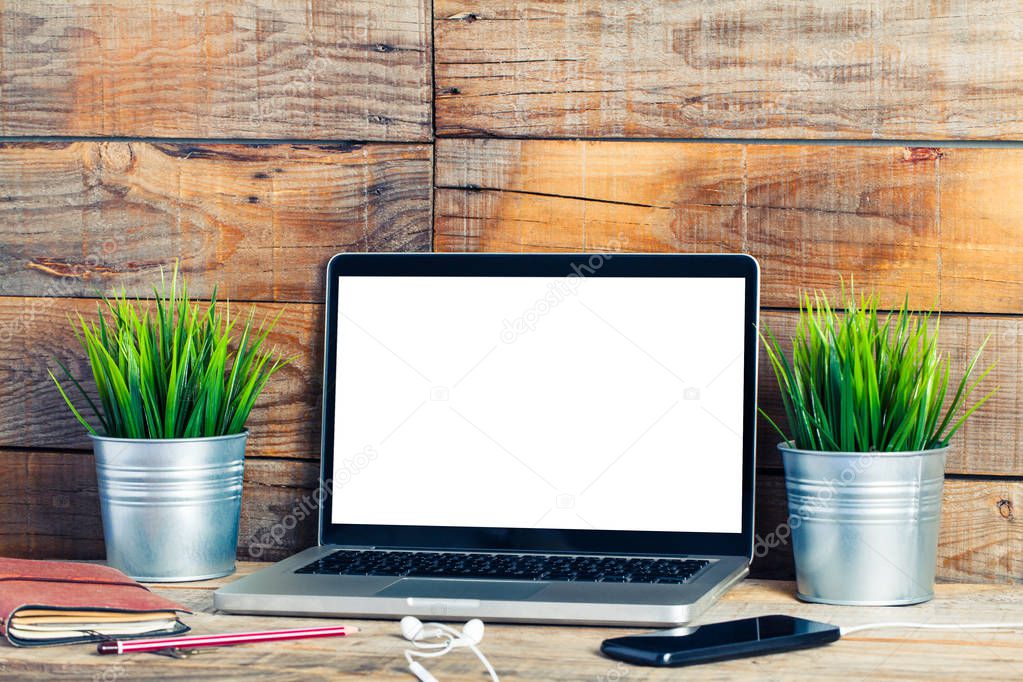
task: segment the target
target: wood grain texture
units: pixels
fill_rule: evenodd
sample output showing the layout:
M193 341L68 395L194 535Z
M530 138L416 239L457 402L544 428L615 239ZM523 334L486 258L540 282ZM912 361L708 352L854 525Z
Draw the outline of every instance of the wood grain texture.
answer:
M429 250L430 238L432 151L428 145L193 145L128 142L77 142L56 144L0 143L0 296L94 296L98 290L126 287L131 294L149 295L161 271L179 259L196 295L207 295L218 282L222 294L236 300L322 301L324 265L338 251Z
M74 338L66 315L80 313L89 318L95 315L95 301L80 299L0 297L0 447L67 448L88 449L92 446L48 379L47 369L57 369L54 357L61 359L80 379L88 379L90 373ZM957 436L946 467L949 473L997 475L1018 475L1023 469L1023 388L1017 378L1023 373L1023 317L966 316L945 316L941 327L942 351L949 353L956 368L964 367L972 353L987 339L984 363L997 363L982 388L999 390L983 409L974 415ZM296 356L295 362L273 378L250 418L250 452L256 455L313 460L319 456L320 382L322 343L322 309L318 304L257 304L257 315L283 313L273 340L283 353ZM781 424L785 424L774 377L761 350L759 403ZM775 447L780 437L761 419L758 435L758 457L761 468L778 468L781 464ZM795 331L796 313L785 311L765 311L763 321L784 341Z
M1017 479L947 479L945 483L938 551L937 579L965 582L1004 582L1023 583L1023 530L1016 515L1023 501L1023 483ZM794 575L790 542L787 531L788 511L785 492L784 476L780 473L759 472L757 482L757 507L755 553L752 574L756 576L789 579Z
M430 62L431 40L428 4L422 0L371 0L307 2L298 0L233 0L213 4L196 0L161 0L151 3L44 0L33 3L5 3L0 20L0 135L140 136L145 137L336 139L425 141L431 139Z
M0 557L91 559L104 557L103 535L93 455L75 452L0 450L0 465L7 494L0 496Z
M1019 379L1023 372L1023 317L945 315L939 322L939 351L948 355L952 362L952 381L956 383L976 351L987 342L978 364L978 373L993 364L991 373L979 387L973 399L979 399L992 390L996 391L986 404L969 419L952 440L952 450L947 457L946 468L947 473L1017 476L1023 471L1023 387ZM765 353L761 347L759 362L759 403L783 429L787 428L777 384ZM758 465L762 468L780 469L782 463L776 447L781 438L762 417L758 424ZM795 332L798 314L788 311L763 311L760 320L781 341L787 355L791 349L790 339Z
M91 453L68 451L16 451L0 449L0 471L4 472L8 489L19 493L0 497L0 556L47 559L102 559L104 555L103 532L93 457ZM316 514L298 519L304 499L316 485L319 464L312 462L294 462L256 457L247 452L238 551L240 559L281 559L301 549L315 544Z
M97 301L84 299L0 297L0 447L68 448L91 449L89 439L66 407L47 373L48 369L60 372L55 359L60 359L79 380L91 385L91 372L68 320L69 315L79 314L95 320ZM256 320L282 312L278 325L267 341L283 354L296 358L269 381L247 423L252 433L248 443L248 452L253 455L318 459L320 447L320 404L323 324L321 304L254 304ZM248 311L248 304L235 304L235 311Z
M715 144L490 140L438 140L435 249L442 251L557 251L748 252L760 258L763 273L762 300L768 306L795 307L800 289L817 288L836 294L840 277L852 277L860 289L875 289L894 305L906 291L918 307L1010 313L1023 313L1023 270L1018 266L1023 225L1023 176L1018 177L1017 150L826 147ZM989 405L970 421L956 440L948 471L958 473L1017 475L1023 470L1023 403L1018 378L1023 371L1023 319L1016 316L945 315L942 343L960 369L985 339L989 339L984 361L998 363L986 385L1000 389ZM776 387L765 359L761 358L761 401L775 417L780 413ZM761 422L759 452L768 466L777 466L776 435ZM768 313L764 318L782 337L792 333L795 316L788 312Z
M177 660L162 656L125 656L115 659L95 655L91 647L2 648L0 659L6 673L24 680L48 680L58 676L91 679L114 677L136 680L241 680L255 677L285 680L332 680L343 679L406 680L410 678L402 652L406 646L393 620L356 620L346 618L333 621L359 627L357 636L220 648L215 655L200 655ZM686 680L835 680L976 679L979 673L989 679L1015 679L1023 657L1023 645L1013 631L942 631L883 630L855 633L828 647L698 666L685 670ZM483 648L502 679L616 681L624 679L677 680L678 670L632 667L601 657L598 647L603 639L650 630L644 629L528 625L488 623ZM817 605L797 602L792 582L747 580L733 588L696 621L700 624L779 613L846 626L895 620L892 609ZM898 619L930 623L1018 621L1019 586L938 584L933 602L898 609ZM212 591L267 564L240 564L237 575L199 583L152 584L153 590L184 605L196 612L185 619L197 634L324 626L332 621L286 617L229 615L212 610ZM428 669L442 680L478 680L486 678L477 659L466 651L430 661Z
M91 453L47 451L0 451L0 471L15 472L13 483L28 494L0 502L0 554L41 558L102 558L102 534ZM1023 582L1023 532L1015 513L1023 506L1023 481L992 478L946 480L937 575L943 580L1001 582ZM263 458L247 455L238 554L244 560L279 560L315 543L317 512L315 491L319 465L315 462ZM791 549L783 529L788 517L783 476L779 473L761 471L758 475L755 576L787 579L793 576Z
M437 0L434 4L436 64L436 114L438 135L488 135L510 137L631 137L936 139L1021 138L1023 118L1018 107L1023 57L1017 46L1023 33L1023 14L1017 4L1004 0L974 3L914 1L894 4L863 0L838 4L819 0L765 4L751 0L683 3L646 0L631 2L536 0L481 3L458 0Z
M1023 304L1023 150L999 149L717 144L670 142L495 140L437 140L434 248L441 251L574 251L747 252L762 261L764 305L794 308L800 289L836 290L840 277L853 277L860 288L873 288L894 302L908 292L913 305L947 311L1022 313Z

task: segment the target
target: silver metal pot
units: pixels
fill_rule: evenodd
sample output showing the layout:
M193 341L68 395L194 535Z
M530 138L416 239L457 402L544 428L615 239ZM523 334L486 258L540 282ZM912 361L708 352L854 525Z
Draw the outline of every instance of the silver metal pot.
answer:
M945 461L948 448L921 451L872 453L807 451L794 449L784 443L779 445L784 464L791 534L797 578L797 596L805 601L842 605L902 605L929 601L933 595Z
M156 582L169 582L208 579L234 572L241 502L244 454L248 431L238 434L218 437L162 440L127 439L92 436L108 563L136 580Z

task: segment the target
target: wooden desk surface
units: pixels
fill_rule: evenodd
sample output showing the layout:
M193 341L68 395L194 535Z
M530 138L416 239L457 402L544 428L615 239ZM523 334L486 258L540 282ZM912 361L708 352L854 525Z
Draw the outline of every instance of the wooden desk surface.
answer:
M823 648L689 668L683 672L626 666L602 657L597 650L602 639L632 631L620 628L488 625L483 649L504 680L585 680L612 682L652 679L833 679L908 680L931 679L1023 679L1023 633L1011 631L882 630L859 633ZM410 680L403 654L405 646L395 621L343 621L363 628L358 636L210 649L181 661L153 654L101 658L92 645L29 649L0 645L0 677L8 679L85 679L103 682L155 679L213 680L270 677L276 680L316 680L356 678ZM736 587L706 614L701 623L781 612L844 625L895 620L930 622L1023 622L1023 586L939 584L936 598L930 603L908 607L886 608L833 607L801 603L794 598L791 582L749 580ZM266 564L241 564L236 576L212 581L153 587L197 612L186 619L196 634L329 624L331 620L221 615L212 611L212 589ZM481 665L469 651L459 650L427 666L441 680L487 680Z

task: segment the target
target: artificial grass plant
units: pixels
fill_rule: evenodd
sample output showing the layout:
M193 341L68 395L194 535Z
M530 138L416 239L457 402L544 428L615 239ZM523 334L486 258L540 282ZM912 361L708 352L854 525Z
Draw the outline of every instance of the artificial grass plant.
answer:
M92 425L81 414L51 370L50 375L74 416L91 434L134 439L159 439L209 437L241 433L254 403L270 377L291 360L263 347L279 316L254 327L254 310L245 315L237 345L231 337L239 318L231 316L229 305L223 311L215 290L206 309L188 299L187 284L175 265L169 288L163 275L152 306L125 294L102 298L98 305L98 322L87 322L79 313L75 329L76 337L87 354L98 395L98 405L63 363L57 362L95 416L99 426Z
M958 429L995 391L990 392L969 407L965 407L978 385L993 368L989 367L970 382L986 340L971 359L949 399L951 359L937 349L940 316L910 311L907 299L896 312L880 314L877 294L857 296L843 286L844 312L835 311L825 294L803 294L790 362L770 329L761 335L779 387L791 434L787 434L761 409L762 414L787 443L800 450L864 452L913 451L945 447Z

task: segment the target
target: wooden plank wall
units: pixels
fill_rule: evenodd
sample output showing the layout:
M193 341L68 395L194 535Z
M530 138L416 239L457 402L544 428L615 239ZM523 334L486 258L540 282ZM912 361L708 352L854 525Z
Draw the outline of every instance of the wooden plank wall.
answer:
M272 381L250 420L240 555L259 556L264 550L250 540L279 527L292 504L316 484L318 452L323 265L337 251L422 251L431 249L433 142L431 81L432 47L430 4L425 0L346 0L331 2L265 0L128 2L36 0L0 5L0 467L7 484L0 505L0 556L102 558L102 534L90 444L47 383L46 369L62 358L81 377L87 372L66 319L69 313L92 313L97 293L119 286L145 296L164 269L178 258L197 295L208 295L215 284L238 306L252 302L258 314L284 312L271 341L298 358ZM309 519L266 547L274 557L313 542Z
M161 267L179 257L198 294L217 284L235 301L252 301L260 312L286 310L274 341L299 358L275 380L252 418L239 556L274 560L313 542L314 523L307 510L317 474L322 265L339 250L749 252L762 263L764 320L783 336L792 329L800 289L836 290L843 275L896 301L907 292L913 304L943 310L943 345L959 366L986 337L999 394L959 435L948 469L938 575L949 580L1023 581L1023 529L1014 513L1023 500L1023 126L1023 9L1007 0L881 3L714 1L504 0L483 4L453 0L338 0L331 2L162 0L158 3L33 1L0 6L0 465L9 493L0 498L0 555L93 558L103 554L92 460L87 441L47 383L45 373L54 355L85 373L66 322L68 312L91 312L97 292L116 286L144 295ZM784 487L772 434L761 424L757 532L764 538L785 521ZM784 542L754 562L760 576L791 576L791 554ZM762 405L778 415L777 387L762 369Z

